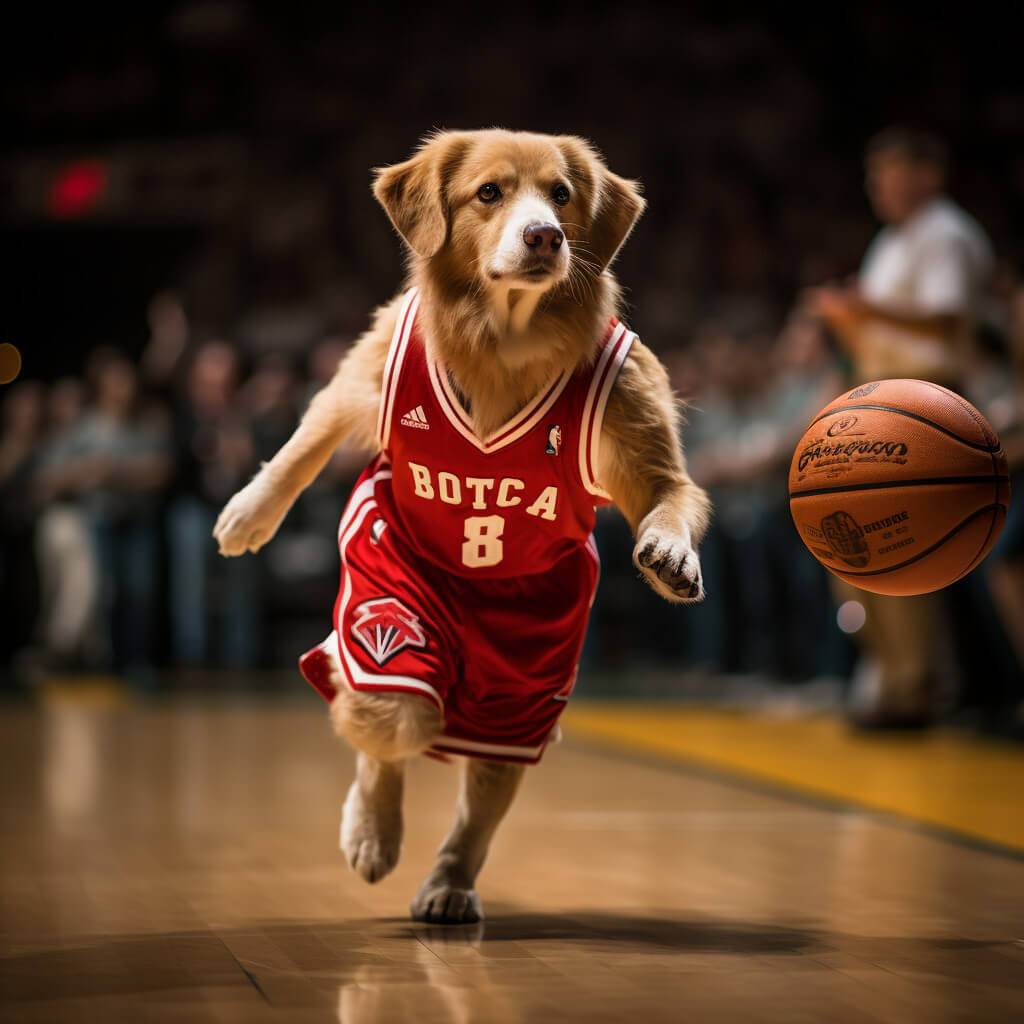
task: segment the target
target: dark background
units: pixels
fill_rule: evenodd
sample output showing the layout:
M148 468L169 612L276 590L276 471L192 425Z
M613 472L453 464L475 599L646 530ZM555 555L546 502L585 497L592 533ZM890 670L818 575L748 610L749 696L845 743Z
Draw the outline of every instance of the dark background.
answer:
M402 159L428 129L497 126L583 134L601 146L614 170L645 182L651 209L622 255L620 266L643 336L654 344L676 340L737 292L773 311L785 306L801 283L853 270L874 227L860 187L860 155L867 136L894 120L924 123L946 135L958 157L953 190L982 222L1007 261L1020 260L1024 205L1024 124L1018 38L1004 14L899 11L875 5L837 5L811 14L797 6L768 13L735 7L725 17L713 5L460 6L371 11L312 4L154 3L114 15L88 6L15 14L3 32L0 107L5 152L0 179L6 258L3 335L21 346L32 375L74 370L87 346L99 341L142 347L146 303L158 287L182 288L201 330L230 331L254 301L313 302L332 325L350 331L399 283L399 248L368 190L370 167ZM77 160L100 160L108 182L103 198L87 214L63 219L52 210L52 188L63 167Z
M986 228L998 257L993 296L1010 296L1024 264L1024 111L1019 32L995 7L903 9L873 4L781 8L602 4L457 6L353 10L318 4L211 2L144 4L137 10L43 7L6 12L0 39L0 222L4 238L0 341L17 344L25 361L19 384L82 375L98 346L113 346L135 359L151 344L153 296L169 294L187 316L188 354L219 337L236 350L245 374L264 369L259 399L269 410L239 483L282 441L311 390L309 354L327 338L345 345L402 282L402 248L369 191L372 167L402 160L432 128L503 127L583 135L597 143L615 172L642 180L650 206L617 263L632 327L670 363L676 387L692 402L690 452L708 440L701 385L743 359L746 388L775 357L777 340L802 288L854 273L877 226L863 192L863 150L868 137L891 123L916 123L941 134L954 152L951 193ZM781 462L750 482L751 534L714 533L704 548L713 601L682 620L638 583L628 561L631 539L621 522L605 517L599 534L606 571L587 654L588 681L608 669L611 688L622 689L621 668L657 669L676 691L680 671L785 680L843 679L854 654L836 627L825 576L796 541L785 507ZM325 633L338 572L330 541L352 465L327 480L289 519L282 537L234 582L208 550L211 616L231 604L224 594L259 594L259 638L236 667L283 666ZM1022 701L1024 686L978 580L951 593L964 661L976 681L958 698L999 716ZM13 484L5 494L5 621L0 674L34 644L39 568L30 563L37 510ZM162 669L176 666L168 583L175 560L174 505L194 483L179 464L148 510L152 565L141 590L154 595L149 659ZM178 454L192 444L180 417L183 371L177 372L151 397L173 425ZM994 302L993 335L1007 367L1006 303ZM227 493L199 495L204 515L212 516ZM772 393L748 396L770 420ZM740 402L732 424L758 421ZM800 594L778 596L798 576Z

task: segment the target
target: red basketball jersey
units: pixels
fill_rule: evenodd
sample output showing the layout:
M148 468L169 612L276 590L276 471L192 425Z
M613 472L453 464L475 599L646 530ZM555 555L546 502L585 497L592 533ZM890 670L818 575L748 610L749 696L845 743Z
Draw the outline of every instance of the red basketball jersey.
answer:
M391 479L377 489L380 508L417 554L447 572L475 579L499 579L545 573L565 556L587 543L594 525L595 506L610 500L596 478L601 425L610 390L636 336L614 318L609 324L595 362L557 376L503 426L484 439L478 436L449 379L448 372L426 345L418 319L419 295L414 287L404 297L385 367L379 419L379 439L383 457L393 469Z
M602 419L611 388L635 337L615 319L608 326L594 362L551 380L538 396L489 437L479 438L451 386L445 368L434 360L417 323L418 295L414 288L404 298L386 362L379 419L380 451L352 492L339 528L341 577L332 635L300 658L302 674L331 703L342 683L356 692L409 692L433 701L443 713L444 726L432 745L433 752L534 763L541 757L573 688L598 575L598 559L591 535L596 505L610 500L595 478Z

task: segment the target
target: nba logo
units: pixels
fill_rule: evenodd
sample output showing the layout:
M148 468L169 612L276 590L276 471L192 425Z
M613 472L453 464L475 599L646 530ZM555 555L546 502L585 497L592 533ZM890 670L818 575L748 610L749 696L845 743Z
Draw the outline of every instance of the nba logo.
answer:
M553 455L558 455L560 451L562 440L562 435L560 425L550 425L547 432L547 440L545 450L546 454Z

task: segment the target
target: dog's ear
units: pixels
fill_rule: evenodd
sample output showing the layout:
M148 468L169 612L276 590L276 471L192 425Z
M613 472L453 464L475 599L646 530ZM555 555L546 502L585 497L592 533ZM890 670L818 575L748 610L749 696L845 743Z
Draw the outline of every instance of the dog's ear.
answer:
M609 266L628 237L647 204L640 193L639 182L624 179L603 167L599 182L596 209L590 233L590 247L602 271Z
M387 213L394 226L413 252L424 258L429 258L438 252L447 239L449 223L449 206L446 186L450 177L465 153L469 143L463 133L442 132L427 138L412 158L400 164L375 169L374 194Z
M568 164L570 175L585 194L585 201L589 206L590 224L585 237L580 239L590 256L602 271L608 267L631 232L646 205L640 193L640 183L622 178L608 170L600 156L592 146L583 139L571 136L564 136L559 139L560 148Z

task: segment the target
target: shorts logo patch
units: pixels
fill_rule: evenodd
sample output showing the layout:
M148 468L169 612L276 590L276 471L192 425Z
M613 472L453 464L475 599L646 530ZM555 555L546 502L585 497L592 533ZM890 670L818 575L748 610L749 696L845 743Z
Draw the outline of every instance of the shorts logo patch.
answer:
M560 425L555 424L548 427L547 436L547 440L545 450L546 454L553 455L558 455L560 451L562 443L562 434Z
M426 638L418 617L398 600L391 596L367 601L356 607L351 633L378 665L382 665L407 647L426 647Z

